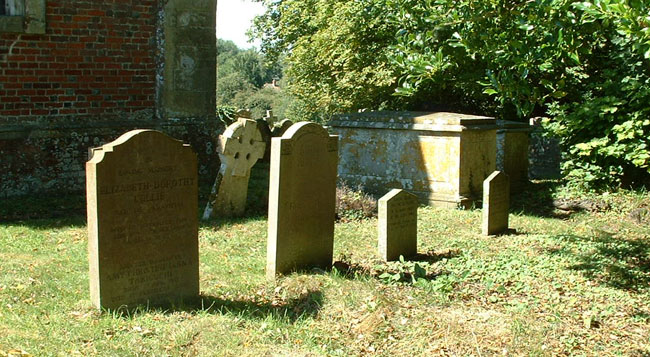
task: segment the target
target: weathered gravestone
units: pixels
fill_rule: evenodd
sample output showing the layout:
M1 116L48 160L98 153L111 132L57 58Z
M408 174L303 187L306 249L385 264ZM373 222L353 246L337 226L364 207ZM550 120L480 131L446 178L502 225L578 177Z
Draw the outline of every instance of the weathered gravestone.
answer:
M265 149L263 157L262 156L261 161L268 163L270 159L270 155L271 143L272 133L269 124L266 120L262 119L257 119L256 121L259 131L261 135L261 139L265 144Z
M417 254L417 215L418 199L415 195L400 189L393 189L379 200L378 206L379 216L379 239L378 248L380 256L386 261L398 260L400 256L409 257Z
M292 121L288 119L284 119L279 122L279 123L275 124L274 128L272 130L272 136L274 137L278 137L283 136L286 131L293 125Z
M88 245L91 301L98 308L114 309L124 306L152 303L165 303L173 300L196 297L199 293L198 236L198 219L196 211L198 197L197 180L197 158L191 147L160 132L151 130L135 130L124 134L114 141L92 151L92 158L86 163L87 185L87 206L89 241Z
M282 274L297 270L315 268L327 269L332 265L337 166L338 136L332 136L320 125L308 122L301 122L293 125L281 138L272 138L272 145L269 203L267 258L266 275L273 280L277 274Z
M509 179L507 175L500 171L495 171L483 182L483 196L482 229L483 235L494 235L508 231L509 206L510 194Z
M251 168L264 154L266 146L261 136L257 123L253 120L240 118L237 122L231 124L219 138L218 150L221 166L204 212L203 219L208 219L214 215L225 216L238 216L243 214L245 210Z

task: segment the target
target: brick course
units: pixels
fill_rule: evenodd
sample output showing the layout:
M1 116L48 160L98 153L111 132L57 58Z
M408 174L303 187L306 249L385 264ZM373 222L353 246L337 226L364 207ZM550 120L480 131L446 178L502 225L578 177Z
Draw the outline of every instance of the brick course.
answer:
M109 119L120 114L155 108L156 71L155 48L157 1L116 0L108 1L48 0L46 14L47 29L44 35L0 33L0 117L13 122L34 119L45 116L52 120L59 116L82 118L91 116Z

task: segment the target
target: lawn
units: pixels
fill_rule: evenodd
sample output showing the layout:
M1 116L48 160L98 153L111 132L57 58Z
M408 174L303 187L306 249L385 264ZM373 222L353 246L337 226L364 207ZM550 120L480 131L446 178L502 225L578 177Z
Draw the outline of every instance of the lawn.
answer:
M418 209L418 258L384 265L376 259L377 219L369 219L335 224L335 269L292 274L269 283L264 276L267 222L263 216L203 222L199 230L200 250L201 300L167 308L142 307L134 311L98 312L89 303L85 218L76 210L47 219L24 218L5 213L11 220L0 225L0 355L198 355L253 356L450 355L650 355L650 221L647 215L635 215L633 210L650 205L648 193L627 193L592 196L600 210L566 213L553 208L550 202L553 187L541 182L529 187L526 194L514 196L510 225L517 233L487 237L480 235L481 210L451 210L423 207ZM51 204L45 198L37 204L57 208L61 200ZM78 208L79 199L62 200Z

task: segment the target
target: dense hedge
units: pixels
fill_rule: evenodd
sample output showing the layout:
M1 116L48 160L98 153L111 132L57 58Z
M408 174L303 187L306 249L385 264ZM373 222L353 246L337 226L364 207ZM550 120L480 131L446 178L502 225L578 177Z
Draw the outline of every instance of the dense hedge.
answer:
M562 0L281 0L265 1L269 11L257 20L257 33L262 39L265 53L287 53L289 89L310 112L321 110L321 114L365 108L408 109L449 109L497 115L502 118L523 121L532 116L547 116L546 127L561 139L565 157L563 167L566 177L572 184L587 188L610 187L622 184L642 184L650 178L650 3L644 0L604 0L589 2Z

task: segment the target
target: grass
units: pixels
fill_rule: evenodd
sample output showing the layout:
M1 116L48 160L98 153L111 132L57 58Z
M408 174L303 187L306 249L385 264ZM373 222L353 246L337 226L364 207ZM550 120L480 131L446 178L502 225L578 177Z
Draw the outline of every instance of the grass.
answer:
M515 199L509 225L518 233L494 237L480 236L481 210L448 210L425 207L419 208L419 253L417 260L383 264L376 259L376 219L338 223L335 232L335 269L329 272L293 274L270 283L264 279L266 235L266 221L263 216L207 222L200 227L201 300L164 309L145 307L129 312L96 312L89 303L85 224L83 216L71 215L49 219L27 219L0 224L0 355L161 355L180 356L203 355L247 356L368 355L586 355L650 355L650 227L627 217L630 210L650 202L647 194L613 194L591 198L609 202L609 211L562 214L547 206L554 185L540 182ZM426 274L414 274L415 264Z

